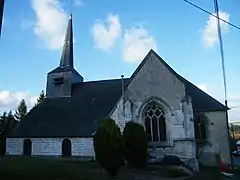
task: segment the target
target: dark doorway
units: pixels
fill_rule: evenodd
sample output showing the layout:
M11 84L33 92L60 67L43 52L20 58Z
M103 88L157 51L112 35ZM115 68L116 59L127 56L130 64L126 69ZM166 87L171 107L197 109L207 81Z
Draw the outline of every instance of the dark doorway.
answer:
M62 156L71 156L71 141L68 139L64 139L62 142Z
M32 153L32 143L30 139L26 139L24 140L23 151L23 155L28 155L29 157Z
M0 154L3 155L5 154L6 150L6 138L0 135Z

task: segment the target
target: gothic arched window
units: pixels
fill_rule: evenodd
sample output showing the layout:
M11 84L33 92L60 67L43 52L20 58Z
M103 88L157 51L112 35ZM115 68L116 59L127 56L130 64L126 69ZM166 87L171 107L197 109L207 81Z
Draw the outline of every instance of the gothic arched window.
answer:
M207 129L208 121L206 117L204 116L206 115L200 114L196 116L195 117L194 125L195 131L195 136L196 140L206 140L207 138Z
M143 113L143 117L145 122L145 126L148 139L148 141L166 141L166 124L165 119L164 112L161 108L158 103L153 101L154 102L149 103L145 109Z

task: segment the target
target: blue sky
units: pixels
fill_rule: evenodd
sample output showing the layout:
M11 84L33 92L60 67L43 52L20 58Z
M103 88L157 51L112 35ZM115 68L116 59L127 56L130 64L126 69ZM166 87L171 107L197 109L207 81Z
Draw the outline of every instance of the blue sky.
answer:
M120 78L121 74L129 77L149 50L152 47L164 60L180 74L220 101L224 100L221 64L215 24L215 19L193 7L181 0L165 0L157 1L133 0L129 1L125 0L118 1L106 0L97 1L93 0L73 0L73 8L74 37L75 41L74 48L75 67L86 81L113 78ZM45 90L47 72L58 66L61 54L61 47L66 28L67 18L70 11L70 0L26 0L22 1L16 0L8 0L5 5L3 26L0 46L1 62L0 93L0 111L14 109L21 98L25 98L30 108L41 90ZM240 63L239 59L240 53L239 49L240 45L240 31L222 22L223 39L226 64L228 95L230 106L240 106L240 97L238 80ZM227 1L219 0L220 16L224 19L240 26L239 11L240 2L236 0ZM193 0L191 1L212 12L214 11L213 1L205 0ZM240 108L234 108L230 113L231 121L240 121Z

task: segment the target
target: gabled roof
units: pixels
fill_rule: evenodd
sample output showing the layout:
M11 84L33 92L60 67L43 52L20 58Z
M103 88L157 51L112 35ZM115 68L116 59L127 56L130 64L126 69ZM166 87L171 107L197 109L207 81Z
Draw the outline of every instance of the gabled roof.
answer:
M83 137L92 136L92 133L98 128L101 118L107 117L118 101L122 94L121 87L121 79L115 79L111 80L108 80L85 82L73 84L72 91L72 97L66 98L47 98L39 105L30 111L20 125L14 132L10 133L8 137ZM130 78L124 79L124 88L126 89L148 58L152 53L173 73L174 73L185 86L186 94L192 97L193 110L196 112L203 111L225 111L226 107L222 104L207 94L185 79L179 75L159 56L152 50L151 50L138 67Z
M35 107L30 111L17 129L8 135L8 137L84 137L91 136L98 126L101 119L108 116L111 110L120 97L122 92L121 89L121 79L115 79L109 80L87 82L75 84L73 86L73 93L71 98L46 98L42 103ZM124 84L127 84L128 79L124 79Z
M185 90L186 94L187 95L191 96L192 100L193 109L195 112L208 111L222 111L228 109L224 105L206 93L187 80L181 76L166 63L155 51L151 49L137 68L132 75L126 87L129 85L136 75L152 54L156 56L162 64L172 72L185 86Z

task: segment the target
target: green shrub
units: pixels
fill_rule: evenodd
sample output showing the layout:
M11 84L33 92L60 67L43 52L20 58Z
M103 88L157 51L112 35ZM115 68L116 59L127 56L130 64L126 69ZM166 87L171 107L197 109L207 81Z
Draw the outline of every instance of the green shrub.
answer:
M99 129L97 130L95 135L94 136L94 147L96 159L104 169L108 171L112 176L116 176L117 173L120 167L120 166L124 164L124 158L123 151L124 147L122 136L119 128L115 123L115 121L109 118L105 118L102 122Z
M145 166L147 161L147 139L145 131L142 125L132 122L128 122L125 127L123 133L123 137L125 145L125 149L124 154L125 154L125 158L128 162L130 166L133 166L137 168L141 168Z
M179 157L171 155L167 155L165 156L164 156L160 164L165 166L170 165L176 166L180 166L184 164L180 159Z

